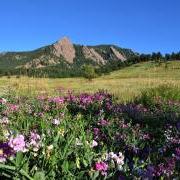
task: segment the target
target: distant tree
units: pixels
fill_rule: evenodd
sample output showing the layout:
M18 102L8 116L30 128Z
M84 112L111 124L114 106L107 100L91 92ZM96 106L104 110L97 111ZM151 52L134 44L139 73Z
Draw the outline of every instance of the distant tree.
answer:
M169 54L165 54L165 60L168 61L171 59L171 55Z
M173 60L177 59L176 58L176 54L173 52L172 51L171 58Z
M163 59L163 57L161 53L159 52L155 53L153 52L151 57L154 62L155 60L155 64L156 62L159 66L160 65Z
M82 68L83 73L83 77L89 80L90 82L93 78L97 77L97 75L95 71L95 68L91 65L83 65Z

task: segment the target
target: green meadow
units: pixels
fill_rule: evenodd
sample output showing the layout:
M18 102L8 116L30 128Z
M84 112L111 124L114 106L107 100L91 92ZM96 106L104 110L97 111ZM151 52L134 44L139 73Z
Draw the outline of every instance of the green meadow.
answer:
M76 93L89 92L95 92L102 89L114 94L118 97L120 101L129 101L141 94L141 92L147 89L160 86L161 85L175 86L178 88L180 85L180 62L176 61L172 61L167 64L161 64L159 65L152 62L148 62L136 64L100 77L96 78L91 81L89 81L83 78L57 78L53 79L49 78L39 78L25 77L23 76L18 78L14 76L10 77L1 77L0 80L1 93L4 93L8 91L13 91L18 96L35 96L41 94L57 95L59 93L58 89L71 90Z

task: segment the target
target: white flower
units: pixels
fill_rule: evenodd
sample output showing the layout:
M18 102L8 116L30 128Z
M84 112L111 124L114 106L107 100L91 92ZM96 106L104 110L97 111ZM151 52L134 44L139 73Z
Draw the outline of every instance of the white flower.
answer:
M93 148L94 147L98 146L98 143L94 140L93 139L91 147Z
M119 169L121 165L122 166L124 163L124 157L122 153L120 152L119 151L118 155L113 152L111 152L106 155L106 160L109 160L114 162L115 163L116 162L118 166Z
M82 146L83 144L77 137L76 140L75 144L78 146Z
M9 119L6 117L2 117L4 118L0 119L0 124L5 124L5 125L9 124Z
M53 119L52 122L52 124L57 125L61 124L60 123L60 120L58 119Z
M0 103L5 104L7 103L7 100L5 98L1 98L0 101Z
M49 146L47 146L47 149L50 151L55 147L52 145Z

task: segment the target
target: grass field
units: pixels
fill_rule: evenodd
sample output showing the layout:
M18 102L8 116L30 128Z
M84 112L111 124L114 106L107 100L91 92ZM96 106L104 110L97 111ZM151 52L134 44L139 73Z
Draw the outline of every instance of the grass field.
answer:
M100 89L104 89L118 96L121 101L127 101L132 99L141 93L145 89L160 86L158 85L167 84L180 86L180 62L176 61L172 62L169 62L167 67L163 64L159 66L155 65L156 64L150 62L137 64L114 72L108 75L102 76L93 80L90 82L85 79L81 78L64 78L60 79L38 78L20 77L20 78L13 77L9 78L5 77L0 78L1 93L4 93L6 91L15 90L17 95L34 96L34 95L47 93L51 95L54 95L58 93L57 89L63 88L66 90L72 90L77 93L84 92L94 92Z

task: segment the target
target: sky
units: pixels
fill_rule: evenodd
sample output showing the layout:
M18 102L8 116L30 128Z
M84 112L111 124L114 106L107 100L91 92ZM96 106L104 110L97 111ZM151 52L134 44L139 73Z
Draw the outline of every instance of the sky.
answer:
M137 52L144 53L148 53L160 51L163 53L167 53L180 51L180 0L0 0L0 52L9 51L17 51L32 50L45 45L51 44L58 40L64 36L68 36L74 43L87 45L108 44L115 44L121 47L130 48Z

